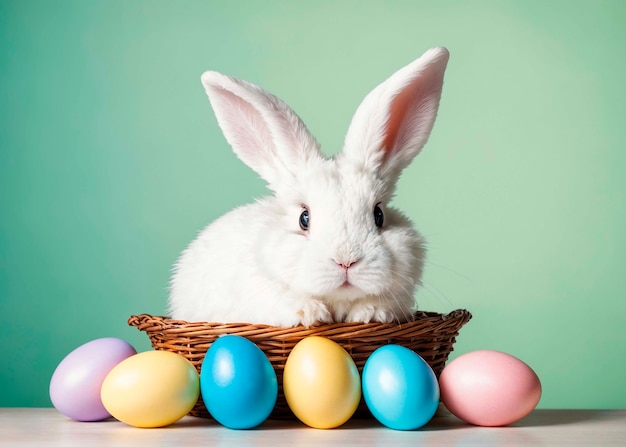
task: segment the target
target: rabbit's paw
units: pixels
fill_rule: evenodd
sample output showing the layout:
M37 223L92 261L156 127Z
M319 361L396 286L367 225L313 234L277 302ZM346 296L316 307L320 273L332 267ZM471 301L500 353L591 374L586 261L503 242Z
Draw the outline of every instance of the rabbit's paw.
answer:
M333 316L325 303L315 299L307 301L299 312L302 326L309 327L316 323L333 323Z
M374 322L389 323L395 320L395 314L389 309L380 307L368 302L364 302L360 303L355 303L349 311L345 319L346 322L364 322L362 323Z

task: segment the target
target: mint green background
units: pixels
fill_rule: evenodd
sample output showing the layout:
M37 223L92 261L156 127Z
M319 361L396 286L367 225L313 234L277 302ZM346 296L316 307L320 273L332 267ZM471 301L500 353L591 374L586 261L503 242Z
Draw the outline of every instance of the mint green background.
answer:
M205 224L235 206L265 193L263 183L232 154L219 130L198 78L204 70L214 69L255 82L285 99L301 116L329 154L337 150L356 106L373 86L432 46L445 44L451 52L439 117L426 149L401 179L396 201L429 239L430 252L424 287L418 295L422 308L439 311L468 307L475 317L462 331L454 354L485 348L504 350L523 359L537 371L545 387L541 407L582 408L626 408L626 61L626 2L617 1L320 1L312 2L268 1L1 1L0 6L0 406L49 406L47 386L55 366L73 347L102 336L124 337L142 351L149 348L146 336L125 324L131 313L164 313L169 270L181 250Z

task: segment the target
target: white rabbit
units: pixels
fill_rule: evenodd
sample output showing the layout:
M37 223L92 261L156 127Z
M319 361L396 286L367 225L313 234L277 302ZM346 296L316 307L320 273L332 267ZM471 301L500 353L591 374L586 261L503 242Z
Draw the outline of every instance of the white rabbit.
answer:
M202 74L202 81L224 135L238 157L266 181L273 194L256 202L233 210L207 226L182 254L175 265L170 287L169 310L171 318L194 321L264 324L287 327L327 322L399 322L411 320L416 307L414 291L421 282L426 243L405 216L388 205L401 172L420 151L428 139L438 110L445 69L449 55L445 48L434 48L397 72L367 95L357 110L349 127L342 152L331 159L320 153L319 145L293 110L278 98L252 84L211 71Z

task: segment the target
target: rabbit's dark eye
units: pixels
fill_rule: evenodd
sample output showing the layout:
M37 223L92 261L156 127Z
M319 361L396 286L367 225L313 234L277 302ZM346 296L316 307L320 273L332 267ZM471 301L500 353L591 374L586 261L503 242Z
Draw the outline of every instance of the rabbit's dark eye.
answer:
M375 206L374 213L374 219L375 225L379 228L383 227L384 219L384 215L382 210L380 206L379 207L380 203Z
M299 224L301 229L306 231L309 227L309 213L308 209L304 209L301 214L299 220Z

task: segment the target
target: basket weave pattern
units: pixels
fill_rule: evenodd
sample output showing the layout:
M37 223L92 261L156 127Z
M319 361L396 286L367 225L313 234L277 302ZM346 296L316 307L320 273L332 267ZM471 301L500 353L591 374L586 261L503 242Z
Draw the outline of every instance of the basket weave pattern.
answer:
M471 319L471 313L463 309L459 309L447 314L428 312L417 312L414 321L402 324L370 323L343 323L327 324L306 328L302 326L286 328L263 325L253 325L245 323L193 323L145 314L130 316L128 324L146 332L154 349L174 352L185 356L199 371L206 352L213 342L221 335L229 334L242 336L255 343L267 356L274 368L278 379L279 395L272 417L278 418L293 417L286 403L282 389L282 378L284 366L289 354L297 342L308 336L321 336L337 342L351 355L361 373L366 360L375 349L386 344L397 344L412 349L423 357L433 369L438 378L446 362L461 327ZM210 417L201 397L189 414L200 417ZM367 416L369 413L362 401L355 416Z

